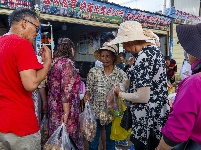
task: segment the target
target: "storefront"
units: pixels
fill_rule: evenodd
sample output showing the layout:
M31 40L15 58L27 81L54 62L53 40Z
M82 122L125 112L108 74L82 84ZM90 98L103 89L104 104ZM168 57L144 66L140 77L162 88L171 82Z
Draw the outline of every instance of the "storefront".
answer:
M73 38L80 48L80 39L87 34L91 38L92 33L94 37L95 31L98 37L102 32L107 31L113 31L117 29L120 23L126 20L135 20L140 22L144 28L152 30L161 37L162 45L167 45L168 37L168 28L171 21L171 18L159 14L155 14L150 12L132 9L111 3L104 2L92 0L56 0L39 0L41 1L34 3L30 0L0 0L0 14L10 14L14 8L19 7L24 7L34 9L39 13L41 18L45 24L52 22L57 25L53 26L53 32L55 27L59 31L59 25L61 30L63 26L64 27L60 34L58 31L54 35L54 39L59 38L59 34L67 36L71 34L70 38ZM80 54L89 55L93 53L93 49L87 48L87 52L82 44L83 49L76 51ZM166 50L167 52L168 46L161 48ZM90 46L88 42L85 46ZM96 46L92 45L93 48L96 48ZM79 58L82 60L84 59L81 57ZM39 7L37 7L37 3L38 3ZM93 60L94 59L88 59Z

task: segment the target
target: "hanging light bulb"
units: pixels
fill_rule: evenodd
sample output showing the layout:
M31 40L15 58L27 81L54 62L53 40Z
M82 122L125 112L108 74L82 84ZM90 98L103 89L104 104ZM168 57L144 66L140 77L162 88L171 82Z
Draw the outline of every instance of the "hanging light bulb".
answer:
M62 30L65 30L63 31L67 30L67 25L64 23L62 26Z

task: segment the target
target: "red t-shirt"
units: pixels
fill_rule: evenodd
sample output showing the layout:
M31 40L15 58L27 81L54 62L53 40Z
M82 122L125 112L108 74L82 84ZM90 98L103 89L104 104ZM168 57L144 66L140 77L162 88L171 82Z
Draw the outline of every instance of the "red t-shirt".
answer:
M21 81L19 72L24 70L33 69L37 70L43 67L38 61L36 56L32 45L29 41L22 38L16 35L12 34L10 35L0 36L0 132L5 133L13 133L19 136L24 136L35 133L35 132L39 131L39 127L37 119L34 110L34 104L32 98L32 92L26 91Z

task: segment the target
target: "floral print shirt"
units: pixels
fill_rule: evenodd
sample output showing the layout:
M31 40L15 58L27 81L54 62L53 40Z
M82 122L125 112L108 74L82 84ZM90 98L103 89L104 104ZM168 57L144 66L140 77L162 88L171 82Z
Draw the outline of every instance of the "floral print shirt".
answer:
M80 104L80 87L81 81L80 76L76 69L72 60L68 58L64 58L60 57L61 58L56 58L53 62L52 67L49 72L48 75L48 105L49 113L48 111L49 131L49 135L51 136L54 131L60 126L62 114L64 113L63 108L63 103L69 103L70 105L70 112L68 118L66 128L67 126L67 131L73 140L76 145L79 149L80 150L84 149L83 139L80 135L78 118L81 111Z
M150 93L150 99L148 103L132 103L130 108L132 115L132 127L131 140L134 144L143 149L146 149L148 139L150 135L154 135L158 143L161 137L161 129L164 125L168 117L170 107L168 102L167 95L168 97L167 87L166 66L163 54L161 52L159 49L153 46L149 46L143 48L138 54L135 58L135 64L129 69L128 73L128 77L130 80L129 94L135 92L138 88L145 87L150 87L151 92Z
M90 102L91 105L95 113L96 118L100 118L99 117L100 112L106 108L106 97L108 93L112 88L113 85L116 85L123 82L123 81L127 80L127 76L125 72L115 66L113 72L108 76L105 75L104 69L102 65L101 66L92 68L89 72L87 78L86 87L86 91L88 91L90 92L92 96Z

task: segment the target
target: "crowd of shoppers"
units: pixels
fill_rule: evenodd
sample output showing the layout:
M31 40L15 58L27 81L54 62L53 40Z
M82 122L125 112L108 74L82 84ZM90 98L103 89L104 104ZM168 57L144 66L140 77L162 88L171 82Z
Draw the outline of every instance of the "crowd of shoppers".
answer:
M176 62L168 56L164 57L159 48L160 44L159 39L156 35L149 31L143 31L141 24L135 21L126 21L120 24L116 38L112 33L105 33L101 38L101 47L94 52L94 57L100 62L98 66L91 68L88 74L86 84L86 91L83 99L86 103L88 101L95 115L97 125L95 138L89 144L89 150L97 150L99 145L99 139L102 130L105 131L102 135L103 149L110 150L115 150L115 141L110 139L112 120L104 124L101 123L101 112L107 109L106 98L109 92L113 90L116 97L120 97L129 102L129 109L131 113L132 125L132 131L130 136L130 140L135 146L135 150L179 150L188 149L196 150L201 149L201 131L200 127L201 117L200 103L201 83L201 43L201 24L193 25L178 25L176 29L179 41L187 54L189 62L191 66L192 74L181 81L178 88L176 97L170 113L169 103L167 97L167 78L171 83L175 83L175 74L177 70ZM39 63L34 51L33 42L38 32L40 25L39 16L34 12L25 8L18 8L11 13L9 17L10 29L8 33L0 37L0 135L0 149L7 150L21 149L36 150L41 150L41 139L39 126L40 122L40 114L37 102L39 93L40 93L43 100L43 112L48 114L48 125L49 137L63 122L66 126L66 130L71 138L78 150L85 150L84 141L79 128L79 114L81 113L80 98L81 79L79 73L75 67L75 47L73 42L68 38L61 39L55 50L53 60L51 58L51 50L43 44L39 52L43 63ZM115 44L123 44L124 51L133 54L125 70L125 53L118 54L118 48ZM45 97L45 84L43 84L47 76L48 94L48 98ZM126 91L122 91L122 85L125 87Z

